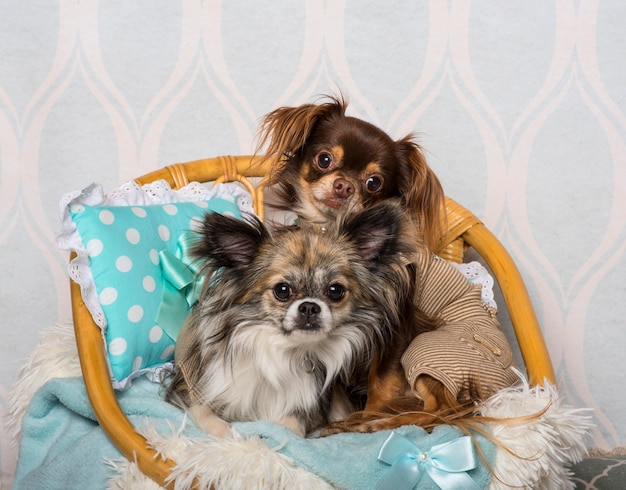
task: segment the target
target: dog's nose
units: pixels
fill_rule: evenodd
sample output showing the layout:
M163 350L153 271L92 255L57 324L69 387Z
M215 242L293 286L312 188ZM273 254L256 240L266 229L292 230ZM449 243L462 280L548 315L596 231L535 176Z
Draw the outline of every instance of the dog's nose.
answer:
M307 319L314 317L320 313L321 309L319 305L313 302L304 302L299 305L298 310L301 316Z
M334 181L333 186L334 192L337 197L344 199L348 198L354 194L355 189L353 184L347 180L342 178L339 178Z

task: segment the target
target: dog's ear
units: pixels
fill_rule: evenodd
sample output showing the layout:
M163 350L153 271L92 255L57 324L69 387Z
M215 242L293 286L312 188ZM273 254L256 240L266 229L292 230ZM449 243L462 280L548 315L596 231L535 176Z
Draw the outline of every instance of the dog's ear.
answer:
M257 154L265 153L265 160L271 160L274 166L282 161L284 156L288 157L297 154L303 147L317 123L322 120L345 115L347 104L344 98L328 97L330 101L319 104L306 104L295 107L283 107L276 109L264 116L259 127Z
M205 217L200 230L200 239L196 243L192 250L194 257L212 268L218 268L222 267L231 269L242 270L248 267L256 256L261 246L269 237L268 231L258 218L252 216L248 222L214 213L209 213Z
M401 190L405 206L419 230L420 237L424 244L432 251L436 253L441 245L446 227L445 198L443 188L439 180L428 164L421 148L413 139L413 135L409 135L396 142L401 164L401 172L405 174L401 180Z
M342 229L354 245L361 258L370 261L382 260L386 256L394 255L401 250L402 219L404 218L404 213L400 204L392 201L387 201L364 210L349 217L344 221Z

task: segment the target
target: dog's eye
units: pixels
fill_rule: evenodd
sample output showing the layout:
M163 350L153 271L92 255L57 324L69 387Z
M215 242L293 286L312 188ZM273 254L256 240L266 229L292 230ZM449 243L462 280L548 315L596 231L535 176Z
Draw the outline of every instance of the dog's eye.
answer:
M273 287L273 291L275 298L282 302L288 301L292 294L292 289L290 285L286 283L279 283Z
M365 185L366 188L368 192L376 192L380 190L383 184L383 179L381 176L377 175L372 175L366 180Z
M327 297L333 302L338 302L342 300L346 294L346 290L344 286L338 283L333 283L328 286L327 293Z
M318 155L316 160L317 166L321 169L328 169L332 164L332 155L329 153L323 152Z

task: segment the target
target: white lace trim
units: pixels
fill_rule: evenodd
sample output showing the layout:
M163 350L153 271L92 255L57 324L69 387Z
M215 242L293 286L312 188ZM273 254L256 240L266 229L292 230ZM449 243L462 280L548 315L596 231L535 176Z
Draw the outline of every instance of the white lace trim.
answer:
M102 185L92 184L86 188L65 194L60 200L60 215L62 223L62 232L57 238L57 246L63 250L75 252L76 256L68 265L68 276L80 285L82 297L95 322L105 332L107 322L99 302L91 270L88 254L69 212L70 206L78 204L84 204L92 206L127 206L200 201L222 196L235 196L238 207L244 216L254 214L252 197L242 185L237 183L226 183L208 187L197 182L193 182L178 190L173 190L165 180L159 180L141 187L132 179L104 195Z
M494 291L493 293L494 280L485 267L477 261L459 264L455 263L450 263L456 268L473 284L482 284L482 294L481 292L482 301L491 307L497 310L497 305L494 299Z

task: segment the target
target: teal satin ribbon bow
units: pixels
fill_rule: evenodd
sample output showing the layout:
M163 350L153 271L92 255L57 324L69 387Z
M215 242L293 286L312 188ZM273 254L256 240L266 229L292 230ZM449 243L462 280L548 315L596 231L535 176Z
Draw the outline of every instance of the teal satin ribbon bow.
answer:
M380 490L392 490L413 489L421 478L425 471L441 490L461 489L459 490L480 489L466 471L476 468L476 461L472 441L469 436L463 436L448 442L433 446L429 451L423 451L410 440L396 433L392 432L380 449L378 459L391 467L376 487Z
M175 342L185 320L194 304L198 301L203 286L204 278L197 274L198 268L191 257L189 251L197 235L192 232L185 232L179 237L175 255L165 249L159 252L159 260L163 281L163 293L157 316L157 323Z

